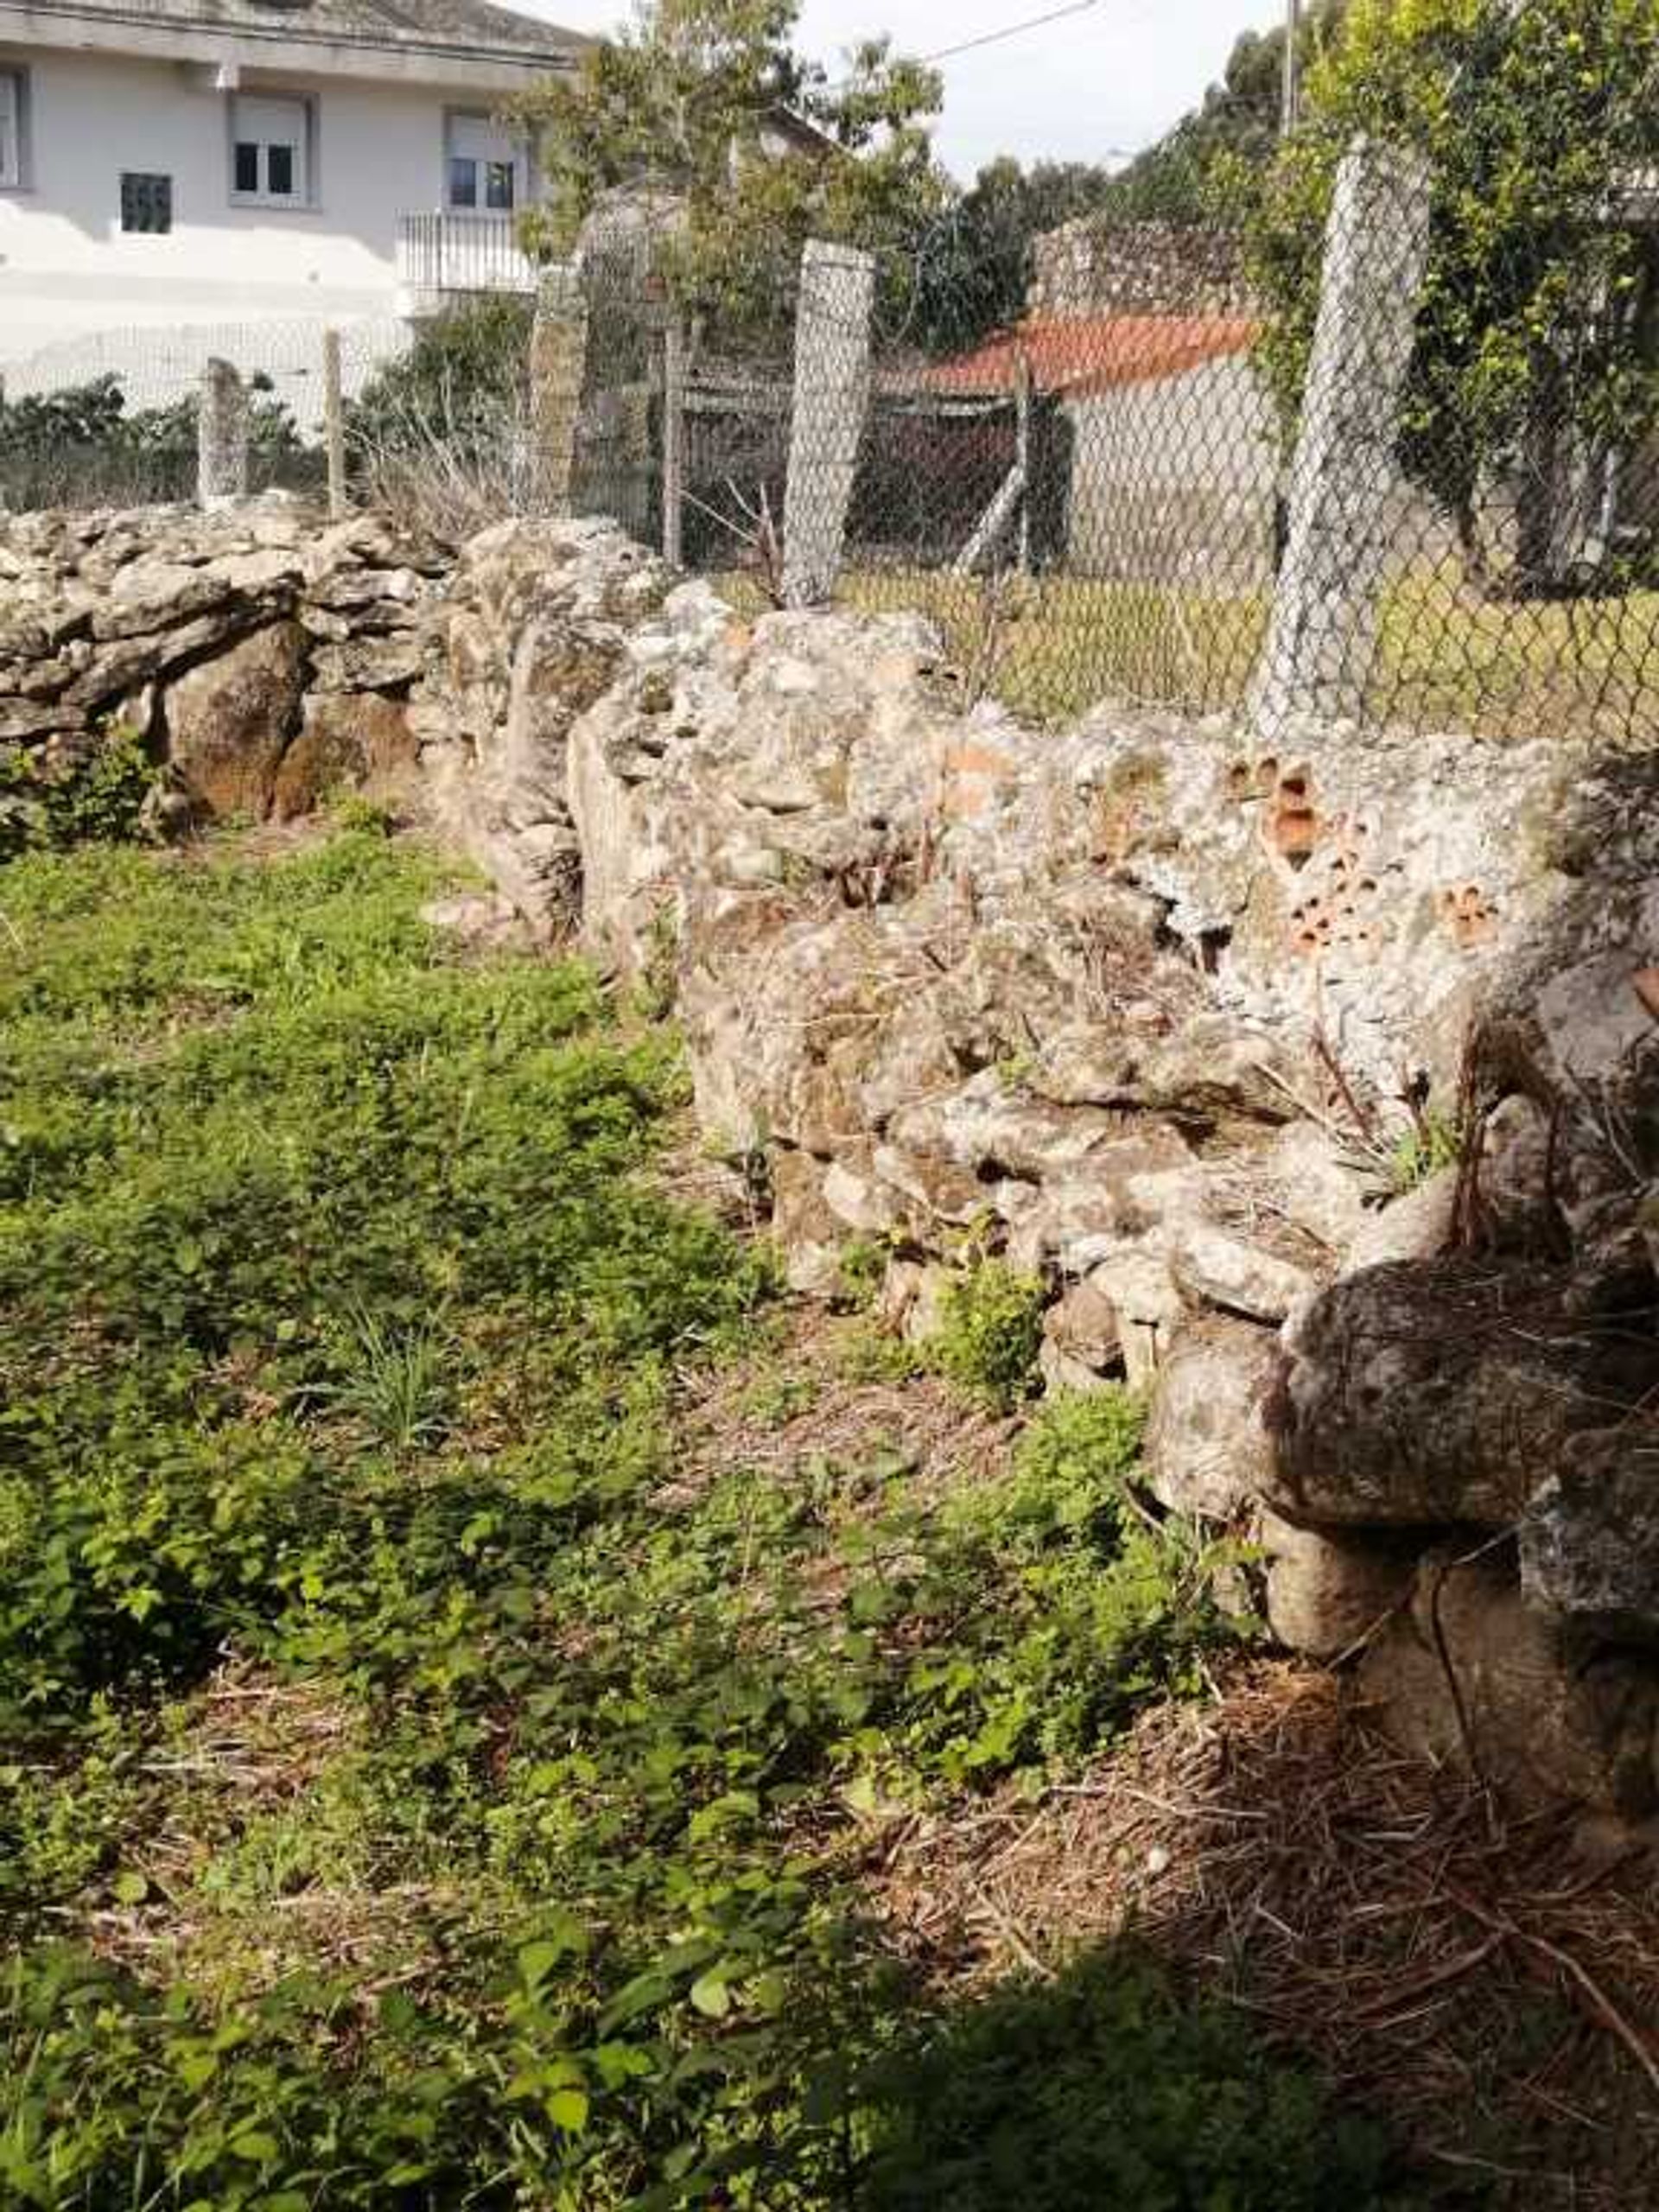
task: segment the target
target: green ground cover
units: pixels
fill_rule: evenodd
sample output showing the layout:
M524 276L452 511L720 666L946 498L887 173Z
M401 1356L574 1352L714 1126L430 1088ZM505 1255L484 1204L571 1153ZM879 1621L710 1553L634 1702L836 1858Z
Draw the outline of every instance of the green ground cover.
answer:
M650 2206L1261 2212L1414 2203L1376 2133L1333 2113L1313 2079L1126 1952L966 2005L886 1957L861 1905L872 1824L1021 1778L1034 1790L1098 1750L1144 1702L1198 1689L1205 1655L1226 1639L1190 1537L1151 1527L1127 1499L1135 1410L1112 1392L1031 1418L985 1479L950 1495L913 1486L904 1449L757 1467L683 1448L683 1379L742 1353L764 1390L775 1287L766 1255L672 1198L654 1164L683 1105L672 1034L621 1016L579 965L458 952L418 918L437 864L364 822L287 856L29 854L0 870L0 2206L205 2212ZM960 1383L1019 1402L988 1294L965 1303Z

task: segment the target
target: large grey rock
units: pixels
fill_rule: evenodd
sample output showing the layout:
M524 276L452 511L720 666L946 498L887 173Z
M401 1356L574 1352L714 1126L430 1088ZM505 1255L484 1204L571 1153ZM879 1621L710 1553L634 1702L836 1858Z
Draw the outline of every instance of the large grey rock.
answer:
M1650 1412L1632 1416L1621 1425L1574 1435L1562 1452L1554 1471L1533 1497L1520 1528L1521 1581L1528 1599L1567 1620L1608 1637L1659 1642L1659 1420Z
M1575 1313L1573 1277L1541 1269L1509 1270L1474 1258L1384 1266L1342 1280L1299 1312L1285 1332L1284 1360L1268 1414L1277 1458L1262 1494L1287 1517L1306 1523L1511 1525L1560 1465L1572 1440L1637 1403L1654 1381L1651 1342Z
M1143 1464L1145 1478L1155 1497L1171 1510L1224 1522L1233 1520L1251 1500L1262 1495L1272 1478L1272 1447L1262 1418L1274 1370L1274 1344L1271 1333L1239 1321L1216 1317L1182 1327L1162 1367L1147 1431Z

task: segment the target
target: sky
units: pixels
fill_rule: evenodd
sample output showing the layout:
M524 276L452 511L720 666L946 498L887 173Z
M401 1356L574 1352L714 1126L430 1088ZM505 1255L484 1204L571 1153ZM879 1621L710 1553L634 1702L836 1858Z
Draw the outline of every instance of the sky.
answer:
M946 102L935 141L947 166L963 181L994 156L1098 161L1147 144L1200 99L1207 86L1219 78L1237 33L1283 21L1285 0L1095 0L1088 9L943 60ZM901 49L925 55L1042 16L1062 0L803 0L800 42L806 51L832 63L859 37L887 30ZM582 30L603 31L623 14L622 0L513 0L523 10Z

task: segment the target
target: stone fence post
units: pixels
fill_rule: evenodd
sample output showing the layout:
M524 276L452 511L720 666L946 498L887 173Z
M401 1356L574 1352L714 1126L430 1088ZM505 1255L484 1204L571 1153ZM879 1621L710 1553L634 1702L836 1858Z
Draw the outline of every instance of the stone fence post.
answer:
M328 506L331 520L338 520L346 512L346 487L341 333L332 327L324 331L322 344L325 440Z
M568 513L570 500L577 429L585 378L588 344L588 307L576 263L555 264L543 270L538 288L530 344L530 406L534 512L550 514Z
M785 503L783 592L787 606L804 607L827 601L834 592L854 490L870 387L871 317L876 268L872 256L858 250L814 240L804 247L796 326L793 395Z
M1268 642L1253 686L1250 716L1258 739L1274 740L1295 728L1359 718L1376 643L1380 597L1401 486L1396 452L1402 401L1427 258L1432 180L1429 166L1418 153L1360 137L1340 162L1325 233L1321 291L1289 489L1286 544L1274 597Z
M198 503L205 509L221 507L247 494L249 487L249 411L247 393L243 380L232 365L219 358L209 359L202 372L198 411Z

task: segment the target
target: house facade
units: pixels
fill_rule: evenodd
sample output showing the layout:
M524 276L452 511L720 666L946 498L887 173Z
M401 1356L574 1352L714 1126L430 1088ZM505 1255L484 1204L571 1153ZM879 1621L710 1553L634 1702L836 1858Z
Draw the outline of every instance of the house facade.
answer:
M499 118L504 105L542 79L575 67L585 39L480 0L0 0L0 375L35 359L109 365L111 338L215 329L397 324L474 291L532 289L535 271L518 250L515 218L538 189L535 149Z

